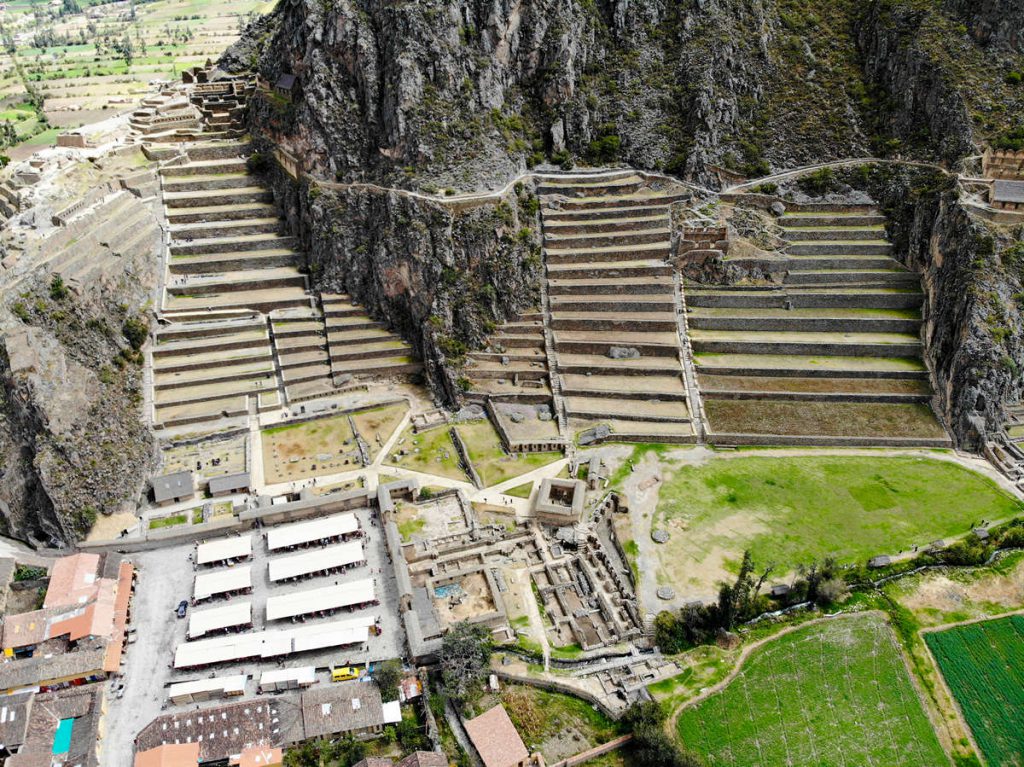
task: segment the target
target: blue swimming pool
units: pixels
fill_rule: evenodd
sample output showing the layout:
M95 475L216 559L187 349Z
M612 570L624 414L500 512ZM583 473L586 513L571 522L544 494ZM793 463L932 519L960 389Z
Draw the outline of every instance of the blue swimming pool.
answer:
M52 754L63 754L68 752L70 748L74 718L62 719L59 723L54 738Z

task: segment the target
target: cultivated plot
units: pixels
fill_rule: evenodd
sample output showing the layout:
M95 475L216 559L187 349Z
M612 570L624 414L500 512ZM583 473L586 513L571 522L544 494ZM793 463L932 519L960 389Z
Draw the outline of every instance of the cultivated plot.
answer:
M906 669L890 628L879 615L863 615L805 627L772 641L755 651L727 687L679 715L677 732L684 746L705 756L708 766L731 765L805 767L828 765L878 765L916 767L948 763Z
M933 654L988 764L993 765L1024 765L1024 616L1016 616L961 626L944 631L924 634L925 640Z

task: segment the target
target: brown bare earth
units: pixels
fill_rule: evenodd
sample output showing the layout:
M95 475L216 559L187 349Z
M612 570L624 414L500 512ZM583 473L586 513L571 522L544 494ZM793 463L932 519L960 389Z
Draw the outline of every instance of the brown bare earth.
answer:
M890 404L835 402L742 401L721 400L705 400L705 409L714 433L844 436L882 436L943 439L945 435L928 406L915 404Z

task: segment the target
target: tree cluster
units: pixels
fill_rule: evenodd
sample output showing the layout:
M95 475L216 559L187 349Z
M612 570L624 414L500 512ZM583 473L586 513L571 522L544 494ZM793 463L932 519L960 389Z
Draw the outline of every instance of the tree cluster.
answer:
M655 622L655 640L664 652L675 653L692 646L713 642L721 632L725 632L768 611L806 602L812 602L823 607L841 599L847 591L846 581L841 577L838 565L833 558L827 558L821 562L801 567L786 594L774 599L761 592L773 569L772 564L758 571L750 551L745 551L740 570L734 582L721 584L717 601L711 604L696 603L685 606L676 613L665 611L658 615Z
M630 763L636 767L702 767L703 761L698 756L683 750L665 731L664 725L665 717L664 712L657 702L649 701L634 705L625 715L623 720L629 727L633 736L630 746Z

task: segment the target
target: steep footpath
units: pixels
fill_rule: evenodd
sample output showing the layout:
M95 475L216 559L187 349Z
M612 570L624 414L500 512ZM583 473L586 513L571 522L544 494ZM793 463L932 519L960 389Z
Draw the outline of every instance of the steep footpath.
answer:
M559 392L571 435L598 423L608 424L616 439L688 442L696 439L683 372L683 352L673 266L668 263L671 247L669 204L690 195L676 190L660 191L650 188L642 178L629 172L577 179L542 178L540 182L546 275L546 307Z
M689 322L699 385L709 423L709 439L719 443L800 443L949 445L949 440L928 406L932 393L920 335L922 296L920 278L895 260L885 233L885 218L872 206L803 205L779 219L786 241L783 286L687 287Z
M158 332L152 353L155 424L166 427L193 424L213 424L221 418L271 410L335 392L356 378L417 372L407 344L372 321L343 295L318 296L311 292L302 268L306 260L293 236L286 234L269 189L250 167L251 146L223 110L210 110L207 104L207 131L180 145L180 134L172 134L165 144L154 138L147 151L159 159L183 158L185 162L161 168L161 184L169 234L167 269L161 316L166 324ZM208 89L196 98L204 104Z

